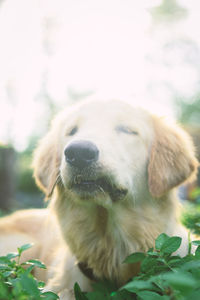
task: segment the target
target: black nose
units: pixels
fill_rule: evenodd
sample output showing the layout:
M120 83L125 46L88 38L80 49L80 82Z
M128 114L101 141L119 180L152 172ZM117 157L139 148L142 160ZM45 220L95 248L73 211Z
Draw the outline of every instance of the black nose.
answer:
M66 162L73 166L80 168L89 167L92 163L97 161L99 156L99 151L96 145L93 143L89 141L83 140L79 140L81 141L75 141L69 144L65 150L64 151Z

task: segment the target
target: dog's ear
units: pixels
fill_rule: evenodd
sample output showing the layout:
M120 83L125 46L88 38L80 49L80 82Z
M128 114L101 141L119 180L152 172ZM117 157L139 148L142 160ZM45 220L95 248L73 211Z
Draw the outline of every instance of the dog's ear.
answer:
M33 164L34 172L34 176L37 184L45 194L47 198L50 197L56 184L57 178L59 173L60 157L59 159L57 138L54 131L51 130L40 142L34 154Z
M166 123L163 119L153 116L152 118L155 135L151 148L150 158L149 162L148 171L148 181L150 193L155 197L161 197L167 192L174 187L180 184L193 175L197 169L198 163L195 157L193 144L188 134L178 126L171 126Z

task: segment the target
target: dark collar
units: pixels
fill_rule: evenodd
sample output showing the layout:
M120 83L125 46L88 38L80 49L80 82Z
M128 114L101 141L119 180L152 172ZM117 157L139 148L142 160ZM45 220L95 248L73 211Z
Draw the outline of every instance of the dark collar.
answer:
M96 281L97 279L95 277L92 269L88 267L86 263L80 262L79 261L78 266L79 268L82 273L88 278L93 281Z

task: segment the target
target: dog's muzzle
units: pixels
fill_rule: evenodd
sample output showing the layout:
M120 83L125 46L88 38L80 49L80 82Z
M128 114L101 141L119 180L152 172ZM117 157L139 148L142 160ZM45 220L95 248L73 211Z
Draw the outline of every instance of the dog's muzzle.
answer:
M109 175L105 175L103 171L99 171L99 166L98 162L99 158L99 150L95 144L90 141L84 140L78 140L70 143L64 150L65 160L69 169L71 179L70 182L69 188L84 198L88 196L90 197L97 196L97 194L109 194L113 202L123 197L127 194L127 190L122 188L118 188L116 184L114 184Z
M91 196L99 194L109 194L109 195L113 202L115 202L120 199L126 196L127 192L127 189L118 188L113 184L112 184L106 176L104 177L99 178L95 180L88 180L84 179L81 175L77 175L76 177L75 175L74 181L71 188L79 194L82 194L86 196Z

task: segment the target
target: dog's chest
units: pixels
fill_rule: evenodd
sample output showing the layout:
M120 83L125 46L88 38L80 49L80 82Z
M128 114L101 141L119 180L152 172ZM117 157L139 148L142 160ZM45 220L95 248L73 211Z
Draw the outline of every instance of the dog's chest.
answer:
M130 266L123 263L124 258L132 252L137 250L136 242L129 240L118 223L118 225L114 223L109 218L108 213L103 207L98 207L96 211L93 211L93 216L85 218L80 213L65 224L65 236L67 243L77 258L78 262L84 263L86 265L92 270L95 277L101 279L105 278L119 282L124 282L132 276L138 271L138 265Z

